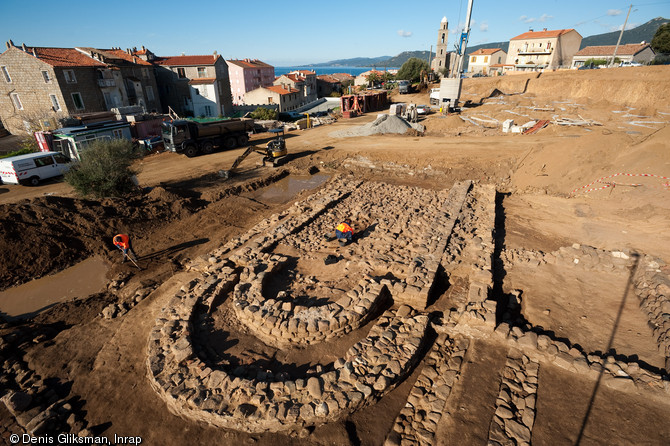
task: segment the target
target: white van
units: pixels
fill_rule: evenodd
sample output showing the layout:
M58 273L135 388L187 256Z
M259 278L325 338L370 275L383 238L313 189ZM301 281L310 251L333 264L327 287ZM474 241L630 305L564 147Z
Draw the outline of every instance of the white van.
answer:
M66 173L72 165L71 160L59 152L39 152L0 159L0 177L2 183L17 184L36 186L42 180L62 175Z

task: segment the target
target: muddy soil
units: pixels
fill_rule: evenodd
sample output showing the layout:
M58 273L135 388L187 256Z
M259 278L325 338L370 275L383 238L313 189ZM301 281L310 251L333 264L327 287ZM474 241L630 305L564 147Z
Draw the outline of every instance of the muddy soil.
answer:
M499 193L499 224L496 229L504 247L548 252L577 243L608 250L629 249L670 261L670 192L659 177L670 177L668 67L646 67L486 79L465 80L464 92L474 105L462 115L488 120L551 119L553 115L598 121L599 125L575 127L552 125L531 136L504 134L498 129L466 122L457 116L428 115L425 136L389 135L350 139L329 137L331 131L372 122L376 113L309 130L289 132L286 142L293 159L278 171L260 167L249 157L232 180L224 181L216 172L228 168L243 149L192 158L169 153L150 155L139 162L139 178L147 192L122 199L89 200L76 197L67 185L59 181L32 188L3 185L0 189L0 290L60 271L96 255L110 263L106 279L118 285L98 293L57 304L28 320L1 325L3 358L18 358L66 398L72 398L91 433L143 436L144 444L209 444L213 440L246 444L382 444L420 369L413 370L409 377L378 403L342 420L299 433L251 435L216 429L171 414L146 381L146 345L149 332L162 307L193 274L182 271L189 260L200 257L322 187L262 195L286 175L352 175L361 179L444 191L460 179L495 184ZM525 318L592 351L599 350L612 333L611 324L601 323L600 315L611 321L627 277L564 273L548 267L517 271L504 278L504 291L523 289ZM488 339L476 339L468 355L463 376L448 403L438 434L438 444L486 444L506 348ZM326 366L369 330L369 324L342 339L313 348L281 351L269 347L239 328L224 303L213 313L209 332L199 334L220 348L219 352L279 373L308 374L319 365ZM670 426L667 403L649 400L642 395L606 389L595 398L594 412L583 432L584 444L597 444L605 438L613 444L663 444L668 432L651 426ZM549 366L541 369L533 443L542 444L575 444L595 383ZM664 364L635 301L628 301L622 330L614 340L617 353L636 358L657 372ZM143 271L122 263L110 240L118 231L131 234ZM455 297L468 287L458 279L447 285L429 311L447 314ZM587 192L581 186L618 172L659 176L610 181L605 189ZM132 303L125 315L109 320L99 316L105 307L118 302ZM290 274L310 272L310 259L301 259L274 288L290 287ZM0 413L4 437L18 428L8 413ZM3 386L18 389L22 379L4 369ZM428 93L402 96L404 102L428 103ZM139 303L133 301L136 291L150 286L153 291ZM307 297L312 290L294 288L294 294ZM335 273L322 279L332 285L340 278ZM268 138L257 134L252 142L262 144Z

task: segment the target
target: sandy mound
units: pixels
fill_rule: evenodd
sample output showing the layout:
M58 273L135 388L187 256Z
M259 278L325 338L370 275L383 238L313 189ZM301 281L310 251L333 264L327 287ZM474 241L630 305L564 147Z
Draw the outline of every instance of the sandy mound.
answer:
M399 117L392 115L382 114L376 120L372 122L359 127L355 127L350 129L336 131L329 133L329 136L338 138L345 137L370 136L371 135L395 133L396 134L404 134L410 129L414 129L419 132L423 132L423 126L419 124L412 124Z

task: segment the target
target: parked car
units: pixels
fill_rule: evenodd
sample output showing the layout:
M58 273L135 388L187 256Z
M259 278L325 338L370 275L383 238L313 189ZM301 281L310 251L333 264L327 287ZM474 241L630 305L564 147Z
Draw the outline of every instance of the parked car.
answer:
M480 72L476 73L474 73L472 77L474 78L485 77L486 77L486 75Z
M59 152L39 152L0 159L0 177L3 183L8 184L20 184L24 185L37 186L42 180L63 175L69 170L72 164L69 158Z
M636 67L643 66L643 64L637 62L629 61L624 61L626 62L621 62L620 67Z
M417 114L420 115L425 115L429 114L431 110L430 106L426 105L418 105L416 106Z
M306 115L302 113L292 112L294 111L288 111L290 112L285 112L279 113L278 117L280 121L285 121L292 122L306 117Z

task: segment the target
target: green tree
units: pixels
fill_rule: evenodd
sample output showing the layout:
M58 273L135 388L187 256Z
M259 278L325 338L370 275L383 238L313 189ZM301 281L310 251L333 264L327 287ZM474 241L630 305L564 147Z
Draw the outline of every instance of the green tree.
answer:
M250 117L260 120L276 120L278 115L277 110L274 110L262 107L258 107L257 109L250 113Z
M65 176L65 180L79 193L84 196L93 196L98 198L122 196L131 192L135 186L132 179L136 172L131 166L133 160L139 157L139 153L128 140L122 139L107 141L96 141L85 150L81 152L81 161L75 164Z
M376 72L372 72L367 76L368 86L373 86L379 83L380 82L380 78L378 74Z
M398 72L396 78L398 79L407 80L411 82L418 82L420 79L422 70L428 71L431 69L426 61L418 58L410 58L404 63Z
M667 23L660 26L652 39L651 44L652 49L657 53L670 53L670 23Z

